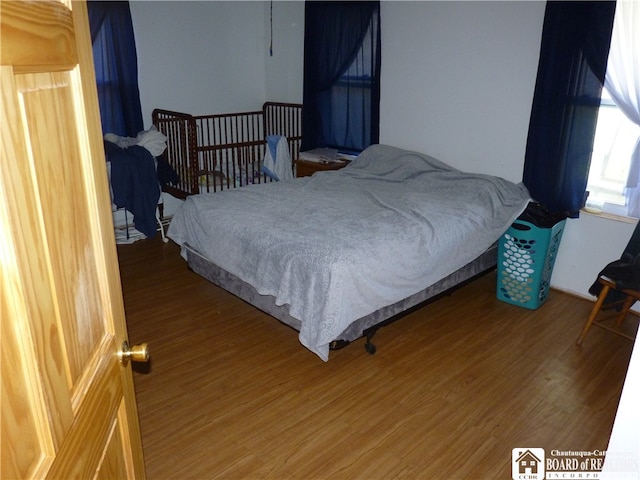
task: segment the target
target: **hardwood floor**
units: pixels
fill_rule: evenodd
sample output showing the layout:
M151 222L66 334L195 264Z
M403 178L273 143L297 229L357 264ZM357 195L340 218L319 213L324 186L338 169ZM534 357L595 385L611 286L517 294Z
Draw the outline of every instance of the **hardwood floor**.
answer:
M574 343L593 303L554 291L539 310L530 311L496 300L494 272L380 330L373 339L379 350L372 356L364 352L363 339L332 353L326 364L299 344L294 331L190 272L174 244L152 239L118 247L125 304L131 343L149 342L152 362L134 374L148 479L511 479L511 450L519 447L582 451L606 449L632 348L632 342L594 326L580 348Z

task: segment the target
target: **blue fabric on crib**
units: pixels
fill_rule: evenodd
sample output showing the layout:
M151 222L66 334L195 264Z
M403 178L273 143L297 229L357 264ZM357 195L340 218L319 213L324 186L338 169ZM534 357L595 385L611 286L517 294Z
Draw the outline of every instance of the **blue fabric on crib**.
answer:
M277 153L277 149L278 143L280 140L281 136L277 135L268 135L267 140L268 146L272 156L275 160Z
M266 140L267 146L261 170L262 172L276 181L289 180L293 178L292 171L292 167L287 140L284 136L278 135L269 135Z
M269 135L266 140L268 152L265 156L261 170L265 174L274 180L279 181L280 179L276 171L277 151L277 147L280 137L279 135Z

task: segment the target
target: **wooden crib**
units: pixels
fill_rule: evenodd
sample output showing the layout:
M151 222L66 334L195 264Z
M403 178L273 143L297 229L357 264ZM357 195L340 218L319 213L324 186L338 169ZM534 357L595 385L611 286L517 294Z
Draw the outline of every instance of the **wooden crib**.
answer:
M159 131L168 137L165 155L166 159L179 175L179 183L171 185L165 185L162 190L176 197L183 199L192 194L217 191L244 186L248 184L270 182L271 178L261 172L266 145L266 138L270 135L281 135L287 138L292 160L298 159L302 133L301 124L302 104L266 102L261 111L206 115L195 115L159 109L155 109L152 114L152 121Z

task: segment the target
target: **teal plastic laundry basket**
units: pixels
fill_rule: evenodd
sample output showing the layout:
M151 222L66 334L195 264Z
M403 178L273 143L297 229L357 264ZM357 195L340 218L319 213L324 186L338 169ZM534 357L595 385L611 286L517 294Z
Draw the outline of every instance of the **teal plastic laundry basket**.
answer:
M528 222L518 219L512 225L499 240L497 270L497 298L508 303L530 309L538 309L546 300L549 292L550 280L566 221L562 220L549 228L540 227Z

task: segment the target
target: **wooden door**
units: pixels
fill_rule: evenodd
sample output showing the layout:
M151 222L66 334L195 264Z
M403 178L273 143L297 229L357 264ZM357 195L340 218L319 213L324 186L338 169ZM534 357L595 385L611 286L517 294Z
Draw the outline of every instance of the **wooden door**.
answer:
M1 75L0 242L1 387L0 478L144 478L144 468L131 369L120 362L120 349L127 336L111 213L86 6L85 2L23 1L1 1L0 6L0 71Z

